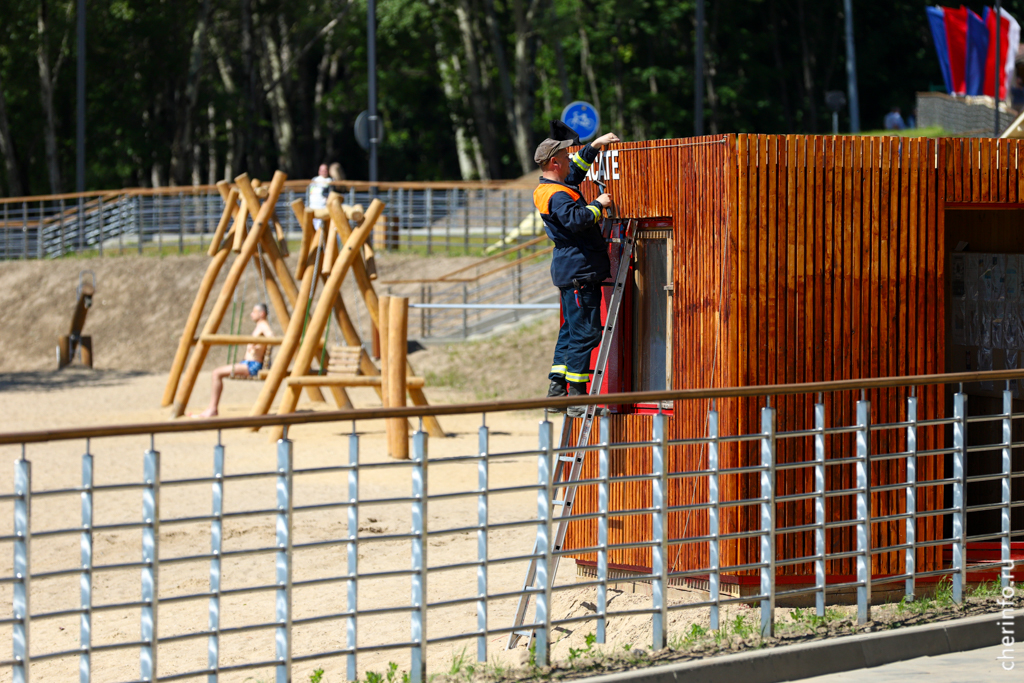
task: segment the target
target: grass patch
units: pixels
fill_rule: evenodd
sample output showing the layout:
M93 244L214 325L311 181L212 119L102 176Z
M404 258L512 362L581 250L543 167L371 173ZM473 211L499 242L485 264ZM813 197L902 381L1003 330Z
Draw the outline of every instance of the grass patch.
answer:
M955 134L945 132L940 126L931 126L898 131L888 130L879 130L863 131L857 134L849 133L844 133L839 135L849 135L872 136L876 137L881 136L916 137L934 138L941 137L947 137Z

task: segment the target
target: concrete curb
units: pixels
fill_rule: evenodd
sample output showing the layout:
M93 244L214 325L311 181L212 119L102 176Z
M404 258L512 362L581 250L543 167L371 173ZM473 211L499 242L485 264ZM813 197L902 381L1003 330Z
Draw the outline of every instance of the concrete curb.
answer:
M878 666L884 664L917 658L961 652L1000 644L1001 628L996 622L1000 620L999 613L895 630L839 637L810 643L777 647L732 655L722 655L698 661L656 666L587 678L592 683L749 683L778 683ZM1024 633L1024 614L1015 609L1015 633Z

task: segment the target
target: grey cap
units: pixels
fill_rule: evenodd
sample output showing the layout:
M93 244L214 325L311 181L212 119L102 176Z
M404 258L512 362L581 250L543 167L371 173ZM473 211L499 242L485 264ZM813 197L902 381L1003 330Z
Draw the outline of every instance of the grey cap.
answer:
M577 144L574 140L558 140L547 138L540 143L536 149L534 157L535 163L539 166L549 160L559 151Z

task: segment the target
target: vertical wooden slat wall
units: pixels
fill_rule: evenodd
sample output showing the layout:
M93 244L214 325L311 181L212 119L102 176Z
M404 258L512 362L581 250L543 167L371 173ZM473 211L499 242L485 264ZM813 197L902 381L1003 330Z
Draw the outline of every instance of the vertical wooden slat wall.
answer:
M935 373L945 371L946 205L1015 203L1024 199L1024 174L1018 173L1022 142L989 140L742 135L623 144L618 155L619 178L606 181L623 217L672 217L674 225L673 388L740 386ZM762 401L737 400L718 402L722 434L759 432ZM709 402L677 402L670 423L671 439L704 436ZM779 397L778 432L811 428L814 397ZM874 424L903 420L907 390L868 391ZM854 425L859 392L825 395L827 425ZM642 414L610 416L614 440L650 439L651 418ZM648 540L650 517L639 514L612 522L609 536L612 543ZM650 505L650 484L632 483L613 486L612 509L638 509ZM612 452L612 474L647 474L651 466L649 448ZM674 539L707 534L707 514L673 513L669 526ZM707 563L706 543L672 545L673 570L701 567ZM670 505L683 505L708 498L705 480L672 480ZM758 561L755 538L724 542L721 559L729 566ZM720 457L723 468L759 463L758 444L724 444ZM756 506L723 509L724 533L758 529ZM757 497L757 477L735 475L721 481L722 500ZM706 448L672 448L669 465L676 471L706 468ZM814 551L809 532L779 536L778 558L802 557ZM814 457L811 438L780 440L778 462L808 461ZM920 419L942 415L946 393L939 386L918 390ZM776 485L780 495L813 491L811 472L782 472ZM779 504L780 525L799 526L813 521L812 503ZM900 459L873 464L872 480L875 485L904 481L906 467ZM873 525L873 546L893 546L905 541L902 521ZM907 446L902 429L872 434L873 452L898 452ZM649 568L650 551L638 549L613 552L610 563L623 568ZM596 522L571 524L566 548L596 544ZM904 508L903 492L873 494L874 515L896 514ZM825 509L829 520L853 519L853 496L831 497ZM835 466L826 470L830 490L854 488L852 466ZM853 530L843 526L826 534L830 553L854 548ZM846 434L826 438L828 458L854 454L854 436ZM902 552L877 555L873 571L889 575L903 571ZM942 456L921 458L918 479L941 479L944 475ZM942 507L942 487L926 487L919 492L918 510ZM946 446L943 430L935 427L919 431L920 450ZM942 537L942 519L932 516L919 522L918 541ZM577 495L577 514L596 510L596 490L584 486ZM918 555L919 571L941 567L941 551L934 547ZM853 574L852 560L830 561L829 574ZM587 457L583 477L597 477L596 457ZM784 573L809 574L808 564L781 568ZM585 182L583 192L591 199L598 191Z

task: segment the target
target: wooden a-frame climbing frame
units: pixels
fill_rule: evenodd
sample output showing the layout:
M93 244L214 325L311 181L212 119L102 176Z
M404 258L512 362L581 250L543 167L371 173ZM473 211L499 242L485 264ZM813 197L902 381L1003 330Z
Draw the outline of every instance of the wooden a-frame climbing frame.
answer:
M304 231L294 278L285 262L278 241L268 227L274 224L279 238L284 238L274 208L286 176L278 171L267 187L243 174L237 177L233 188L224 180L217 186L226 204L208 252L212 259L203 279L183 331L165 389L162 406L173 405L173 417L183 416L196 379L211 346L251 341L246 336L217 334L249 260L259 259L267 296L284 331L283 337L263 339L262 343L280 345L251 414L266 415L282 384L286 385L279 412L293 412L303 388L313 401L325 401L320 386L327 386L340 409L353 407L342 382L317 381L309 377L314 358L325 368L329 363L324 335L332 313L349 348L358 351L358 367L362 377L379 377L381 371L366 352L339 292L348 270L352 270L363 303L368 310L373 332L379 333L378 298L371 281L362 249L385 205L376 199L364 215L361 207L343 206L338 195L332 193L326 209L308 210L301 199L292 203L292 209ZM195 334L214 284L232 250L237 254L201 334ZM413 405L428 405L418 377L406 387ZM424 425L432 436L445 437L435 417L424 418ZM311 316L307 314L315 281L323 284ZM326 239L317 240L312 218L323 219ZM368 381L380 397L380 384ZM336 248L339 237L346 245L340 251ZM360 224L353 232L350 222ZM349 386L358 386L363 382L353 381ZM409 366L406 374L415 375ZM289 374L289 364L296 362Z
M320 340L333 313L346 344L358 352L358 367L363 376L380 377L380 370L362 346L362 342L340 295L340 287L350 269L370 318L373 333L379 333L378 298L369 276L364 258L364 246L385 206L376 198L363 214L359 207L344 207L339 195L332 193L328 199L327 209L312 210L305 207L302 200L297 200L290 205L304 231L296 273L301 279L299 299L306 300L315 278L322 280L321 292L302 335L302 322L293 319L276 359L250 415L266 415L282 384L284 389L278 411L279 415L295 410L300 389L315 386L302 379L308 375ZM312 251L315 235L313 218L325 219L323 229L328 234L320 268ZM412 382L407 388L409 398L414 405L429 405L419 382ZM423 424L431 436L441 437L446 436L435 417L426 417ZM372 387L383 400L381 386L375 382ZM332 389L340 386L324 380L324 385ZM335 248L339 238L345 243L340 251ZM274 428L271 433L276 439L280 434L280 429ZM359 227L353 231L349 222L359 222ZM415 374L411 366L406 365L409 376Z
M272 210L287 176L278 172L268 187L259 187L258 181L250 181L246 174L238 175L235 188L223 181L218 184L225 206L208 253L213 257L201 283L181 337L164 392L162 406L173 405L172 414L176 418L184 414L197 377L211 346L229 343L246 343L244 335L217 335L217 333L249 261L257 260L266 295L280 324L286 328L290 321L289 304L294 311L298 291L283 258L279 242L266 228L271 220L279 227ZM196 335L203 311L218 275L233 250L237 254L201 334ZM339 407L347 408L352 406L343 389L330 389ZM325 400L319 387L307 387L311 400L321 402ZM252 227L246 231L247 220L252 218ZM273 344L278 340L270 339L262 343ZM262 206L258 194L264 197Z

